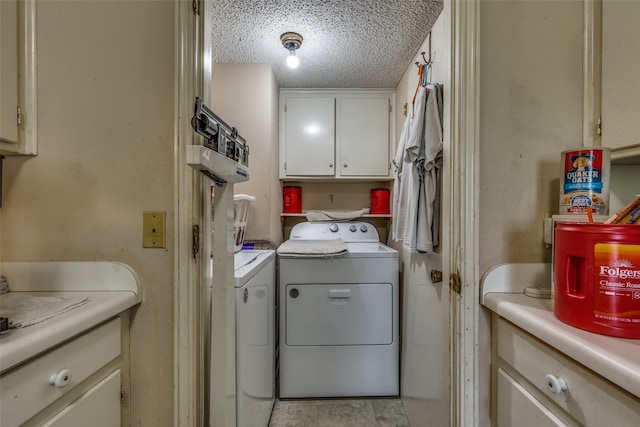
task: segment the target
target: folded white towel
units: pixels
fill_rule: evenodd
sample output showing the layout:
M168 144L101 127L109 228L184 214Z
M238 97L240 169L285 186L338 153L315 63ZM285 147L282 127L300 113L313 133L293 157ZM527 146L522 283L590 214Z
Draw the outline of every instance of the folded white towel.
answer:
M353 211L307 211L306 216L307 220L311 222L326 221L343 221L355 219L360 217L370 212L370 208L364 208L359 210Z
M278 255L296 255L310 257L325 257L346 255L348 252L348 248L342 239L313 240L295 239L284 242L277 250Z
M0 297L0 316L9 318L10 328L15 328L26 327L44 321L89 302L89 298L85 296L71 299L66 299L55 297L44 297L12 293L11 292Z

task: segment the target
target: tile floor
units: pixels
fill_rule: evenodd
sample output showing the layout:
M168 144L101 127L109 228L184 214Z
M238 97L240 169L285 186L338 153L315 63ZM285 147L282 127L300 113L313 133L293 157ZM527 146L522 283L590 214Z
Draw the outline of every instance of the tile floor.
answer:
M270 422L269 427L409 427L409 422L405 413L403 405L400 399L375 398L377 399L337 399L315 400L276 400Z

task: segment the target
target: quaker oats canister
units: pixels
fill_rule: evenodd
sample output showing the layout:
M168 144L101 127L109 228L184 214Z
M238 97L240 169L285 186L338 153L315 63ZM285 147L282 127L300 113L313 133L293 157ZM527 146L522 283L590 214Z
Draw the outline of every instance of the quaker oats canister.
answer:
M610 149L605 147L585 148L562 152L562 175L560 187L560 214L586 214L589 208L594 215L609 215L610 158L611 154Z

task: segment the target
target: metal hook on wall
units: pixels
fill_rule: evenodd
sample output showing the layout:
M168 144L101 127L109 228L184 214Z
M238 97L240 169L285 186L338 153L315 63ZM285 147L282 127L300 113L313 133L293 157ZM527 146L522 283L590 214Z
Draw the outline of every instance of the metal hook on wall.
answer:
M435 58L435 54L434 54L432 59L431 35L431 31L430 30L428 37L429 38L428 47L429 55L428 60L425 56L426 52L424 52L424 51L420 53L422 57L425 64L425 65L430 66L432 65L433 58ZM420 64L418 61L414 63L416 66L420 66Z

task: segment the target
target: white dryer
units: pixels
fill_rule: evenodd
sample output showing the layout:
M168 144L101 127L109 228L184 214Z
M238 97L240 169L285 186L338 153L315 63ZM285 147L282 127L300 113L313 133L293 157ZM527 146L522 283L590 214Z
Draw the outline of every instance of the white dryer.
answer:
M235 254L234 263L236 294L236 359L237 427L267 427L275 399L275 250L244 250Z
M341 239L346 245L349 253L332 256L310 256L304 253L297 254L279 252L279 377L281 398L362 396L394 396L399 394L399 357L398 252L380 242L376 228L367 222L305 222L293 226L291 238L319 245L325 240Z

